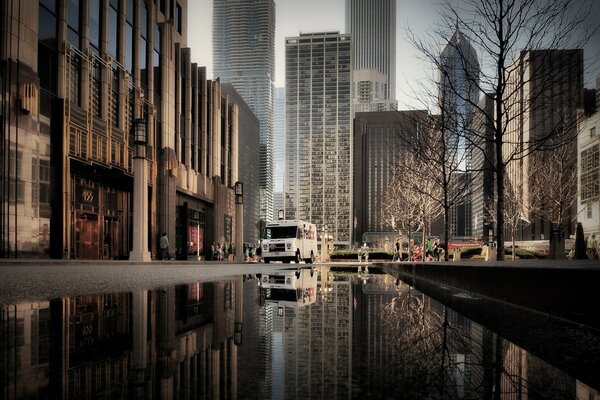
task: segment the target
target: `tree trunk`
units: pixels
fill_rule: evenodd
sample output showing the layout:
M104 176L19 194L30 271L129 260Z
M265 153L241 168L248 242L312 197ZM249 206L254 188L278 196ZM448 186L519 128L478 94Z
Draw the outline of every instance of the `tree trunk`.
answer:
M511 229L512 253L512 259L513 261L516 259L515 254L516 250L515 249L515 230L513 226Z

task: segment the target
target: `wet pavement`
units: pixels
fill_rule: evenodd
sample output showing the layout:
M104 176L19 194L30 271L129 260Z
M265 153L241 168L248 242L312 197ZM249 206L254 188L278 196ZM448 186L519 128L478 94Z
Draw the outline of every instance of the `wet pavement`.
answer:
M0 398L186 398L273 399L351 398L362 399L419 398L438 399L527 398L594 398L600 391L600 331L596 328L443 284L405 280L392 270L372 265L369 272L358 272L355 264L300 265L301 271L293 264L240 264L177 262L140 264L125 262L45 262L0 263Z

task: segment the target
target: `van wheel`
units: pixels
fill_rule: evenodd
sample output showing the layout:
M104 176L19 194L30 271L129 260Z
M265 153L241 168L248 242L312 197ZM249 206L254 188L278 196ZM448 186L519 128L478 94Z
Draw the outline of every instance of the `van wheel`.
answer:
M304 259L305 263L310 264L312 264L314 262L315 258L313 253L311 250L310 258Z
M263 260L265 264L266 264L270 263L270 259L266 258L263 259Z
M295 256L294 258L294 262L297 264L299 264L301 260L299 251L297 251Z

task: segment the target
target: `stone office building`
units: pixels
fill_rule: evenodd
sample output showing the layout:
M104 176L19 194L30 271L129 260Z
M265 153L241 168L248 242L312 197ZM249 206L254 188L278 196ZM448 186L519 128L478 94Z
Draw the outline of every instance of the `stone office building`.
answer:
M148 248L156 255L160 233L167 232L171 240L171 252L180 258L201 255L211 241L233 241L235 224L233 186L237 179L237 107L221 95L219 82L206 80L205 70L190 62L190 49L186 48L187 24L187 0L181 0L26 0L0 2L0 102L0 158L0 225L1 229L0 258L40 257L87 259L113 259L128 258L132 240L133 200L133 122L140 119L147 132L148 202Z

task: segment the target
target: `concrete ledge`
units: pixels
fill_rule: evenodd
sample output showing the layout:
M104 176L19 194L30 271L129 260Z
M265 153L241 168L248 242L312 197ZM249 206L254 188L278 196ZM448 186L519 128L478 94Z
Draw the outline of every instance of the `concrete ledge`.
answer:
M497 263L397 263L380 264L385 272L398 275L401 279L414 286L422 281L444 285L510 303L600 329L600 316L598 290L600 286L600 265L597 261L583 262L557 261L541 263L537 262Z

